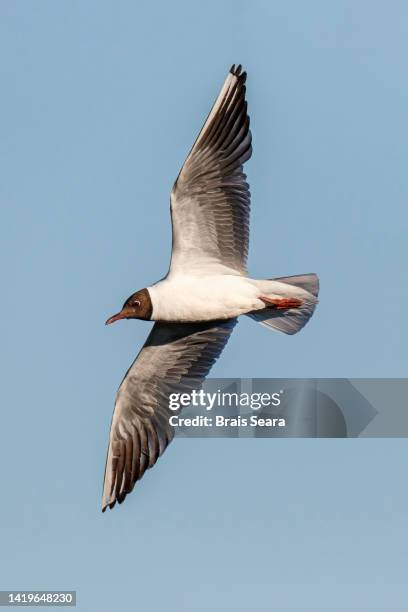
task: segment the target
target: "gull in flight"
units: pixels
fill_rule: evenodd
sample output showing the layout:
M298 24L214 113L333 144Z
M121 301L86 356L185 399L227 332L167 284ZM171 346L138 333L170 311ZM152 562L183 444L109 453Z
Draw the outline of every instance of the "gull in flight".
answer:
M118 390L111 426L103 490L103 511L117 502L121 503L147 469L154 465L173 437L173 430L169 423L169 393L187 392L201 384L226 344L240 314L246 315L268 327L289 334L295 334L307 323L316 306L319 284L315 273L255 281L246 272L249 232L250 194L242 166L252 155L251 137L245 92L246 73L233 65L222 88L178 176L171 193L172 250L169 270L165 278L132 294L125 302L121 311L108 319L107 324L123 319L141 319L155 322L145 344L126 374Z

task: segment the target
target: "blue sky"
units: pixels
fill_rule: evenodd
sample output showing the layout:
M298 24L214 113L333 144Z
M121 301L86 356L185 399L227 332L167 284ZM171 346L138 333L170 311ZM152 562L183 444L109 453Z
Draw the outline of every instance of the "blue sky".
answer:
M246 167L253 194L249 270L257 278L317 271L321 280L321 302L310 324L294 338L273 333L249 320L241 320L212 375L220 377L394 377L406 375L406 254L408 182L406 166L408 156L407 5L401 1L276 2L271 0L186 2L5 1L0 4L0 49L2 136L0 140L1 263L2 415L0 455L2 475L0 587L4 589L77 589L79 611L208 612L271 612L376 612L405 610L408 500L405 484L408 447L405 440L176 440L123 506L103 516L100 512L101 483L114 394L123 374L146 337L149 323L128 321L106 329L103 324L130 293L160 278L167 271L171 240L168 208L170 188L231 64L241 62L248 71L248 95L255 154Z

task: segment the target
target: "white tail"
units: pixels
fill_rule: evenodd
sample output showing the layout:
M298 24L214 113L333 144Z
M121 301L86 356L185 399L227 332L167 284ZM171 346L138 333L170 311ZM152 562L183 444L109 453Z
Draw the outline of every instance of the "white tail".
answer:
M263 291L276 295L281 295L287 297L298 297L302 302L302 306L295 308L290 308L284 311L271 307L249 313L248 314L251 318L264 325L291 335L297 333L308 321L312 315L318 301L317 298L319 290L319 281L316 274L312 273L311 274L299 275L272 279L268 281L258 281L259 285Z

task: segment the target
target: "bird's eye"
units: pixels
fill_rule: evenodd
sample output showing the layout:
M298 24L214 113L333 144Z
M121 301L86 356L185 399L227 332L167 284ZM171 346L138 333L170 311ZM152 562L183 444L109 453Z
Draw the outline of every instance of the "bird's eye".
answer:
M135 307L139 307L140 305L140 301L138 300L134 300L133 304L134 304Z

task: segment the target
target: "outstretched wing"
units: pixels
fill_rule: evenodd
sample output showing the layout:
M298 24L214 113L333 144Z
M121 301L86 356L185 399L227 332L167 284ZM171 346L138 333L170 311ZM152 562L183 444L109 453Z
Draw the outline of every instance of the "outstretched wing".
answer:
M155 323L143 347L122 381L117 394L111 427L104 482L102 509L112 508L117 501L121 503L134 486L137 480L141 479L146 469L152 467L173 437L173 430L169 423L169 417L172 413L169 409L169 393L187 392L199 387L223 349L236 323L236 318L225 321L187 324L169 323Z
M242 166L251 156L252 151L245 93L246 72L241 72L241 66L232 66L219 95L204 125L175 182L171 195L171 209L173 236L172 254L169 274L186 271L199 275L211 272L226 272L245 275L249 235L250 191Z

